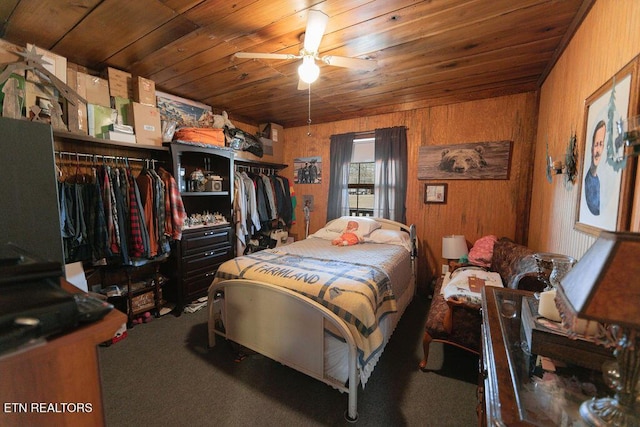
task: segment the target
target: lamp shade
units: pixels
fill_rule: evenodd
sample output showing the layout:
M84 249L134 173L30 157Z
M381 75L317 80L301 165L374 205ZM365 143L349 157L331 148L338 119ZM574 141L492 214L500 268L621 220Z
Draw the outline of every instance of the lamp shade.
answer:
M444 236L442 242L442 257L446 259L459 259L468 254L468 250L466 240L464 235L451 235L447 236Z
M595 242L572 269L561 279L559 289L560 297L570 305L570 309L579 317L606 323L636 327L640 326L640 233L616 232L607 232L603 231Z

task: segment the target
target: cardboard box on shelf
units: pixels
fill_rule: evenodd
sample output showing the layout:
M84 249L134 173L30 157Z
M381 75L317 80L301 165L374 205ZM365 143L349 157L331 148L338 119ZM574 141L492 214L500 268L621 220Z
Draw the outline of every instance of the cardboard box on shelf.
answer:
M71 62L67 62L67 69L70 69L87 74L89 73L88 67L77 64Z
M24 57L18 54L22 53L23 49L19 46L1 39L0 40L0 63L7 63L18 62L22 60Z
M100 105L106 107L110 107L110 100L109 89L107 80L96 76L85 74L84 78L86 94L85 98L88 104Z
M140 76L137 76L132 79L133 96L133 100L138 103L152 106L156 107L155 83L154 81Z
M67 116L67 125L70 132L79 134L88 135L87 111L87 107L85 103L78 101L76 105L73 104L67 100L67 106L66 110ZM84 74L80 78L78 71L78 67L71 63L68 63L67 72L67 85L83 98L86 96L86 92L84 82ZM83 79L80 83L79 79Z
M284 134L283 130L284 130L282 126L274 123L259 124L259 132L262 136L271 140L275 142L284 143Z
M239 159L257 162L262 162L279 164L283 163L283 143L278 143L266 138L260 137L259 139L263 147L263 157L259 157L247 151L239 150L235 150L235 157Z
M116 111L110 108L95 104L88 104L88 125L89 135L98 138L106 139L108 136L109 126L114 124L117 113Z
M136 136L132 134L120 132L110 130L108 131L107 132L106 139L112 140L115 141L131 143L137 143Z
M133 119L133 124L137 142L139 144L162 146L162 138L160 114L156 107L143 104L136 102L132 102L130 105L131 116Z
M68 78L73 78L75 85L68 84L71 88L75 90L78 95L86 100L86 80L88 77L87 73L74 66L75 67L69 67L67 71Z
M66 105L65 114L66 112L66 123L69 131L73 133L84 135L88 135L87 106L86 104L79 101L74 106L70 101L65 101Z
M132 98L133 93L132 88L132 74L112 67L108 67L102 71L102 75L108 82L110 97L118 97L128 99Z

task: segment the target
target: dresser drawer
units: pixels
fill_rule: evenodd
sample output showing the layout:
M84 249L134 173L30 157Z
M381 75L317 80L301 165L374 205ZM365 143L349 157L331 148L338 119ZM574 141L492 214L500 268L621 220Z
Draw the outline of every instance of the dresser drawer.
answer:
M185 294L189 297L206 294L206 291L213 281L216 272L220 264L210 265L208 269L199 270L189 277L185 278L183 283L184 283Z
M195 250L206 247L212 246L223 243L230 243L231 235L231 227L224 227L222 228L204 228L200 230L190 230L187 232L183 233L182 244L183 254L190 255Z
M193 254L183 258L183 269L185 277L191 277L194 275L201 273L202 270L217 268L221 263L232 258L232 247L228 245L220 247L211 247L202 249Z

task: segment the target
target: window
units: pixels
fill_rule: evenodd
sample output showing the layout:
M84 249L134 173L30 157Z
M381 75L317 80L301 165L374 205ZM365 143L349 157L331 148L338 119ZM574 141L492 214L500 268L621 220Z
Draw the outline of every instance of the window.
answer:
M351 214L363 215L367 214L377 217L390 219L401 222L406 222L407 145L406 136L406 128L402 126L378 129L373 132L351 133L331 135L331 166L329 191L327 205L327 219L332 219Z
M373 216L374 208L375 163L374 158L374 152L375 142L374 138L361 138L354 139L352 157L349 166L348 192L349 194L349 211L350 215L363 216Z

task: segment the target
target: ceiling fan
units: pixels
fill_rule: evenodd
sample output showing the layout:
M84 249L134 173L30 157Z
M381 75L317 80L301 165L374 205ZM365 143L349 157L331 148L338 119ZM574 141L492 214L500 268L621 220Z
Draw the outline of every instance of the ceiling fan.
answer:
M302 63L298 68L299 81L298 85L298 89L305 90L319 77L319 68L315 61L318 60L328 65L370 71L374 69L377 65L376 61L372 60L331 55L319 56L318 49L324 34L329 17L325 13L313 9L309 11L306 29L304 35L303 47L298 55L273 53L262 53L240 52L235 53L235 57L240 58L271 59L302 59Z

